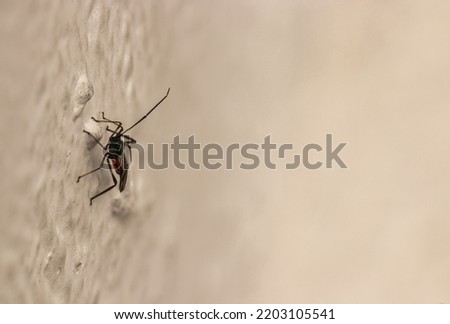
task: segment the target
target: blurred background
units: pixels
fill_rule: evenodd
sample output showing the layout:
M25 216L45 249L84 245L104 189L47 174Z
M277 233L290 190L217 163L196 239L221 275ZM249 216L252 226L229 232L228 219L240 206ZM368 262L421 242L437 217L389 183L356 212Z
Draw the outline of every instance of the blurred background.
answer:
M447 303L450 296L449 142L450 56L448 1L274 1L193 1L22 1L0 1L0 130L3 140L0 210L0 302L10 303ZM183 142L194 133L199 143L261 143L269 133L275 143L292 143L298 149L308 143L325 144L325 134L332 133L336 142L349 142L340 155L349 168L272 170L261 167L255 170L157 170L131 168L126 190L119 195L117 188L89 204L89 197L111 184L109 172L99 172L76 183L76 177L96 167L103 156L100 147L88 151L84 123L101 112L130 126L163 96L169 86L172 90L167 100L130 134L141 143L167 144L179 133ZM86 75L95 92L79 117L74 116L77 81Z

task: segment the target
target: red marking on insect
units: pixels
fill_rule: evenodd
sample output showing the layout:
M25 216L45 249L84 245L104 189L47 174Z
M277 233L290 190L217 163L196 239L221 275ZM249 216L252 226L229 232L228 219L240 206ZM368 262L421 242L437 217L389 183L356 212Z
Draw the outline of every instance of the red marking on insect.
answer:
M123 171L123 169L119 160L117 159L112 159L112 164L114 168L118 175L121 175Z

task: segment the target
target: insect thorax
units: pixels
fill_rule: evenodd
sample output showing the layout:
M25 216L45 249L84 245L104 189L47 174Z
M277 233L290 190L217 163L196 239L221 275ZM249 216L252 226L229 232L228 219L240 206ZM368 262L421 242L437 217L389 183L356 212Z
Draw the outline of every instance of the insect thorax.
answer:
M123 154L124 144L124 143L120 136L111 136L108 143L106 147L108 153L109 153L114 156L120 156Z

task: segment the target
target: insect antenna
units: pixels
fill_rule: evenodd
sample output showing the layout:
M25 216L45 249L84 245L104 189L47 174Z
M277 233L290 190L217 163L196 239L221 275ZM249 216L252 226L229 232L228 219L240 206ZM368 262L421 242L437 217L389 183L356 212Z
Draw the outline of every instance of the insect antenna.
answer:
M120 133L120 135L126 134L125 133L133 128L141 122L155 109L166 99L169 94L170 90L170 88L169 87L166 94L152 109L151 107L150 111L146 114L134 124L132 126L125 130Z

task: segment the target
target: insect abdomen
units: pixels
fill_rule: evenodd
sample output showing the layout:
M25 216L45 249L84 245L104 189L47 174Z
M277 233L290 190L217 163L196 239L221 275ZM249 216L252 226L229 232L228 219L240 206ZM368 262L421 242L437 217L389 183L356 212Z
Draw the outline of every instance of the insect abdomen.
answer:
M123 173L123 169L122 167L119 159L113 159L112 162L112 164L117 174L120 175Z

